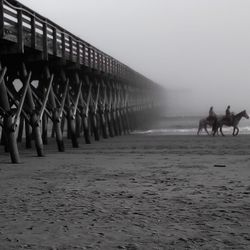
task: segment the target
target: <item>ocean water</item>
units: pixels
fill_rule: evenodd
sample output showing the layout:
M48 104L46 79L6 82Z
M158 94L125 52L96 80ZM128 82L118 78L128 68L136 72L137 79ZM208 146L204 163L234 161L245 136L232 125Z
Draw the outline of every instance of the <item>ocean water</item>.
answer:
M194 116L180 116L176 117L162 117L153 124L148 129L135 131L135 133L139 134L158 135L196 135L197 133L199 121L199 120L204 117ZM242 119L239 124L239 128L240 130L239 134L250 134L250 119L248 119L242 118ZM233 130L233 128L224 126L223 129L224 134L232 134ZM204 134L205 136L206 132L205 131L201 131L200 135ZM208 131L211 132L211 128L208 128Z

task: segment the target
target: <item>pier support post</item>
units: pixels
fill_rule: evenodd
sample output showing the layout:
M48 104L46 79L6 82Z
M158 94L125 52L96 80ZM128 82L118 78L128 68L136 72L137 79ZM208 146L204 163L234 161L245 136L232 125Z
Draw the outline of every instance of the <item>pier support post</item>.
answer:
M42 118L42 136L43 144L46 145L48 144L48 117L46 113L45 112Z
M10 155L12 163L19 163L20 161L19 151L18 150L16 137L15 132L15 128L13 127L11 109L8 97L4 79L7 71L7 68L2 68L1 63L0 66L0 105L1 109L5 112L4 115L3 124L3 128L6 139L7 146L10 153Z
M86 74L85 79L85 90L87 94L87 98L85 103L85 107L82 110L82 119L83 129L85 141L86 144L90 144L91 143L90 138L89 118L89 110L92 93L92 84L89 80L89 78ZM84 99L82 94L82 101L84 104Z
M63 77L63 81L66 82L64 93L62 97L61 106L58 108L56 104L55 95L53 89L54 88L51 88L49 96L49 102L52 108L52 120L53 124L52 131L52 133L54 129L55 136L56 134L56 140L59 153L60 152L64 152L65 149L63 139L61 125L63 115L65 100L66 100L66 96L68 92L68 82L65 77L64 79ZM46 77L48 80L50 76L50 72L48 67L46 67L45 70Z
M23 115L21 115L20 118L19 126L17 140L18 143L21 143L22 141L23 132L25 120Z
M107 83L107 101L105 109L105 115L108 129L109 135L110 137L114 137L114 129L113 124L111 118L111 111L113 98L112 97L112 88L109 86L110 84L109 80Z
M32 132L34 136L36 149L37 151L37 155L40 157L44 156L43 144L41 135L40 120L39 122L38 110L37 110L34 102L30 85L30 83L27 84L29 85L28 87L26 97L26 103L28 108L28 112L30 116L30 120L29 122L32 128ZM25 65L26 64L22 63L22 67L23 79L26 79L28 76L27 70ZM29 128L27 128L27 132L29 133Z
M103 138L106 139L108 138L108 134L107 123L105 113L106 113L105 108L106 108L107 96L106 87L104 82L103 80L101 84L102 90L102 100L100 100L99 111L100 117L100 121L102 133Z
M100 90L100 86L95 80L95 91L96 95L92 97L93 104L92 104L90 109L91 119L91 124L93 131L94 135L94 139L97 141L99 141L100 140L98 128L97 113L98 105Z

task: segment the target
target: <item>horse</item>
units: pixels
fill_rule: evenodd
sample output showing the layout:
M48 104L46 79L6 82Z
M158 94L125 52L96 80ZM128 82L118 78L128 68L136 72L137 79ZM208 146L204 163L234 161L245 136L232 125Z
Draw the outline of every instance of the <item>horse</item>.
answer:
M203 118L199 120L199 124L197 134L198 136L203 129L204 129L208 136L209 135L210 135L207 129L207 126L213 127L214 126L214 122L217 120L214 120L206 118Z
M249 115L247 114L246 110L244 110L239 113L235 115L233 113L230 120L227 116L218 116L217 122L216 123L216 127L213 131L213 136L214 136L216 132L220 131L221 135L224 136L225 136L222 130L223 125L225 125L229 127L233 127L233 136L237 136L239 132L238 124L242 118L243 117L247 119L249 119Z

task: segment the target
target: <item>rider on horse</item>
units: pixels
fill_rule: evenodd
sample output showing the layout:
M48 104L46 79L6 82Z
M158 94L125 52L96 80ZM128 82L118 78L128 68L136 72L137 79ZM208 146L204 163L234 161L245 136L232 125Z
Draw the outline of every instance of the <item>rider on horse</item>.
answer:
M209 110L209 116L207 118L208 123L214 128L215 125L217 120L217 116L214 111L213 108L213 106L211 106Z
M234 113L230 111L230 105L228 105L226 110L225 113L225 120L231 123L233 118L233 115Z
M210 120L214 120L216 117L216 115L213 109L213 106L211 106L209 110L209 115L207 119Z

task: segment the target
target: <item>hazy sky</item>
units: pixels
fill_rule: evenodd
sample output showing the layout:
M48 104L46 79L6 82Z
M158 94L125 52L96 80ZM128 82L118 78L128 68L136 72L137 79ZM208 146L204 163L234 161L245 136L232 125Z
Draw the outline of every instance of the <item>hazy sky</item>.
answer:
M250 0L244 0L69 0L44 0L40 1L28 0L19 0L23 3L49 18L90 43L155 81L169 88L168 95L168 111L172 114L207 113L210 105L214 105L215 111L224 112L226 105L231 104L232 109L236 112L246 108L250 113Z

